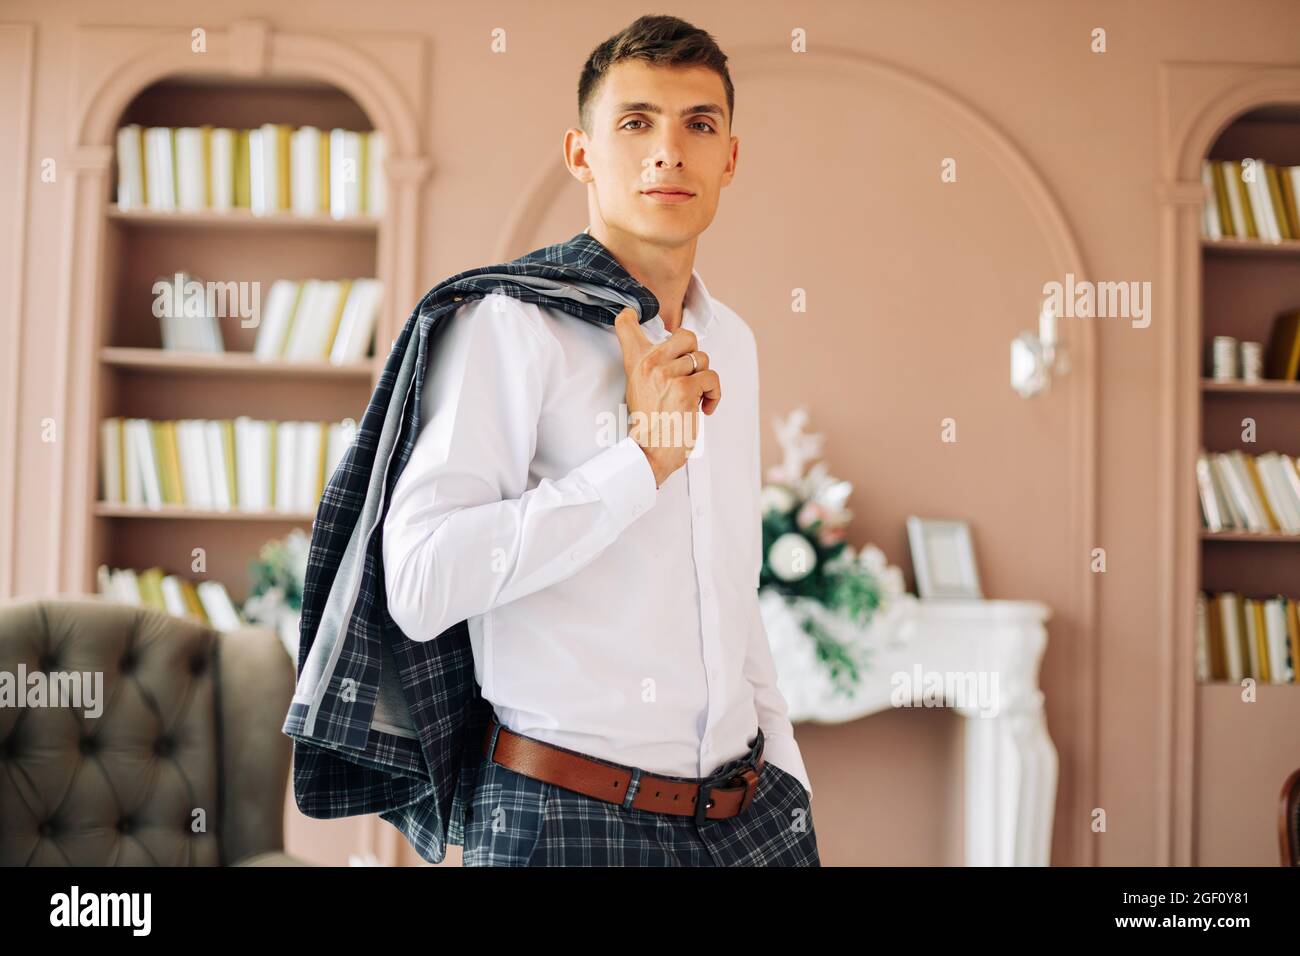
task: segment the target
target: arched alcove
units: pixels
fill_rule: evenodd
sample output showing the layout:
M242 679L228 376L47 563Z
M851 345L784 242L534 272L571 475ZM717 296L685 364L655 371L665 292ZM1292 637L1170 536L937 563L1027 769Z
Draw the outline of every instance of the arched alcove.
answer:
M1212 588L1228 583L1232 566L1268 565L1242 560L1239 553L1214 553L1203 563L1206 550L1227 548L1227 542L1203 543L1195 470L1201 445L1221 441L1229 434L1228 422L1240 412L1241 399L1228 395L1226 402L1202 389L1204 336L1226 320L1222 296L1232 288L1252 289L1253 283L1223 282L1230 273L1267 271L1275 251L1258 244L1236 251L1203 239L1202 215L1207 194L1201 178L1203 161L1241 150L1269 149L1268 140L1246 130L1259 122L1300 121L1300 68L1254 67L1209 62L1166 64L1161 68L1162 172L1156 191L1162 206L1162 301L1159 318L1162 366L1160 423L1162 510L1160 516L1159 712L1156 823L1158 862L1182 866L1206 864L1200 835L1215 817L1213 795L1204 791L1205 755L1243 786L1268 789L1266 759L1251 764L1252 779L1244 783L1235 769L1224 770L1223 759L1248 753L1239 744L1216 734L1235 734L1243 728L1228 726L1228 717L1241 715L1235 686L1197 684L1195 672L1196 597L1204 582ZM1243 329L1252 339L1267 320L1269 287L1256 287L1255 316ZM1254 839L1271 840L1275 823L1266 820L1254 830ZM1259 793L1255 799L1273 803L1276 793ZM1292 135L1292 152L1300 148L1300 137ZM1212 400L1215 410L1203 411Z
M99 422L104 416L231 418L237 410L258 418L323 420L338 413L322 406L341 400L358 419L405 313L396 308L418 299L420 193L429 171L416 103L424 53L421 40L354 33L342 39L274 30L264 21L238 20L221 29L207 28L201 52L189 27L86 26L77 33L81 49L66 121L69 160L59 169L65 201L60 230L61 283L47 323L57 376L50 416L60 427L60 440L51 445L52 485L49 519L50 557L46 571L51 591L95 591L97 563L108 556L131 566L162 565L179 573L191 565L181 554L202 547L218 572L245 573L251 543L278 537L290 526L283 522L115 515L99 506ZM268 122L377 130L386 138L386 200L384 214L368 222L255 224L218 221L217 214L167 222L165 215L126 217L113 208L116 133L119 123L135 121L168 126L223 125L242 129ZM369 367L340 374L303 372L285 380L231 368L184 373L164 360L153 370L120 371L101 351L117 341L147 352L150 317L139 318L140 290L149 274L172 258L207 258L236 279L267 279L316 253L321 272L379 277L385 288ZM396 861L398 835L371 819L333 828L351 848ZM330 840L324 829L298 819L322 845ZM389 64L384 55L395 52L401 63Z

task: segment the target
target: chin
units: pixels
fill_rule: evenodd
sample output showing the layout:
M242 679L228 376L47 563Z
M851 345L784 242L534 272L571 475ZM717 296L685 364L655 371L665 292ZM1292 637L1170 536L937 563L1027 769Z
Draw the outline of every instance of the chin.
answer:
M700 234L705 227L696 222L694 218L666 216L647 216L638 218L635 228L628 230L644 240L657 242L667 245L675 245L689 241Z

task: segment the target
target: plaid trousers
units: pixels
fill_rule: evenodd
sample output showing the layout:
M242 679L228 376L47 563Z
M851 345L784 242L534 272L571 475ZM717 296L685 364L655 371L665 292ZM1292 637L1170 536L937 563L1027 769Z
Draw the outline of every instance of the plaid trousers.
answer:
M750 808L738 816L695 822L694 818L636 809L629 806L641 782L641 771L636 770L622 806L524 775L484 757L480 760L464 827L463 866L820 866L809 796L799 779L769 761L764 764ZM761 742L761 731L749 754L720 766L708 779L661 775L673 780L699 782L754 765Z

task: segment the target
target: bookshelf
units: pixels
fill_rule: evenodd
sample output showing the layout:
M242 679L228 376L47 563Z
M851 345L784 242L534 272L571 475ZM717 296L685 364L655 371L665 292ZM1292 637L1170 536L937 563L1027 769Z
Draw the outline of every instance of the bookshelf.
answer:
M383 316L392 297L392 256L381 255L381 242L394 208L391 189L383 213L336 220L327 214L255 216L250 210L169 212L118 208L116 156L103 205L103 325L95 347L91 428L107 417L165 419L232 419L241 416L268 420L359 421L379 376L392 332ZM377 277L384 285L384 302L368 357L343 367L323 361L256 360L251 353L258 329L244 327L238 315L218 319L226 353L163 351L160 320L152 314L154 280L183 271L208 281L260 283L262 302L275 279ZM156 565L197 582L210 578L221 581L238 607L249 594L248 566L265 542L299 528L309 532L315 511L213 511L172 504L156 510L103 501L99 487L100 441L96 433L95 481L89 518L88 581L101 564L142 570ZM258 77L212 75L167 77L145 87L128 103L115 125L257 128L268 122L367 131L375 129L365 111L347 93L321 81L269 75ZM203 567L196 570L196 549L202 549Z
M1200 241L1201 275L1201 352L1206 355L1215 335L1268 344L1275 315L1300 306L1300 240L1270 241L1238 238L1209 239L1203 236ZM1200 442L1209 453L1239 450L1250 456L1270 451L1300 456L1300 383L1268 380L1257 383L1215 381L1208 377L1208 368L1202 367L1199 386ZM1246 597L1264 598L1279 594L1300 600L1300 535L1281 532L1209 531L1201 526L1198 531L1198 587L1205 592L1237 591ZM1300 165L1300 110L1289 106L1262 106L1239 115L1214 141L1205 158L1215 162L1253 157L1284 166ZM1214 720L1219 708L1232 706L1233 681L1213 680L1197 683L1202 720ZM1255 442L1243 441L1243 419L1255 421ZM1297 684L1279 684L1279 692L1295 696Z

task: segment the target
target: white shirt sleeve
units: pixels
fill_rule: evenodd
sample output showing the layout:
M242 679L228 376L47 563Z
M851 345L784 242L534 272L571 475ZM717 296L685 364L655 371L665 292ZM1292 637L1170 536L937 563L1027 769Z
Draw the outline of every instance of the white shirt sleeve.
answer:
M568 578L596 558L630 524L652 506L658 493L653 470L645 453L629 435L555 481L547 477L525 491L535 450L550 351L557 347L537 325L536 307L495 292L456 311L432 341L422 397L423 422L410 459L396 483L384 523L382 547L389 614L410 639L430 641L457 623Z
M745 676L751 682L759 723L764 735L764 757L798 778L811 797L812 787L788 714L788 705L777 684L777 674L758 601L758 586L762 563L761 466L761 426L756 395L753 405L755 412L752 462L753 482L753 522L751 547L753 591L746 598L749 621L747 653L744 669ZM758 381L756 367L753 380Z

